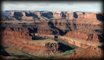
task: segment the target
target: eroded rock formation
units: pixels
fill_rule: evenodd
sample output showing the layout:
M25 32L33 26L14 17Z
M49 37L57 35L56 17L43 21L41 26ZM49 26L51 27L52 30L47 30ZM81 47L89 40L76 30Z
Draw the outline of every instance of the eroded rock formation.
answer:
M94 46L98 46L98 45L89 43L89 41L92 42L99 42L100 40L100 38L99 37L102 32L102 21L104 20L99 20L98 15L96 13L80 12L74 12L76 13L68 12L63 12L65 13L59 12L27 12L21 11L23 12L19 11L19 12L12 11L10 16L13 17L12 21L15 21L18 20L18 22L14 22L8 21L12 23L8 24L10 23L3 21L4 23L5 28L1 28L3 29L2 36L3 34L2 43L5 46L11 46L15 48L23 51L28 52L32 54L34 51L35 49L35 53L40 52L40 48L41 49L43 50L42 54L44 52L46 53L48 49L43 45L43 46L36 43L32 43L36 38L33 37L40 36L45 38L49 37L48 38L50 37L54 39L54 36L63 39L65 41L66 41L71 44L78 46L78 47L87 48L91 46L96 47ZM28 23L31 21L32 21L32 23ZM74 38L75 39L70 39L70 38ZM78 17L73 17L76 16ZM77 40L79 41L74 41ZM101 14L100 16L102 16ZM15 17L15 20L14 19ZM26 22L23 22L24 21Z

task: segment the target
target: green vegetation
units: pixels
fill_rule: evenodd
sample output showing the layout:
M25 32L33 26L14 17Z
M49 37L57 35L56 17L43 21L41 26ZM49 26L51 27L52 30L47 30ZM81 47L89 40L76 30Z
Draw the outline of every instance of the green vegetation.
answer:
M74 48L73 50L69 50L64 52L63 55L68 55L74 52Z

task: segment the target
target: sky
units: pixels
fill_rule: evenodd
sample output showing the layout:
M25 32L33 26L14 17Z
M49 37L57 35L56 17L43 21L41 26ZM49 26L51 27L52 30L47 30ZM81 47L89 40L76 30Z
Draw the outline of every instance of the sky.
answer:
M3 11L8 10L31 10L36 11L34 10L38 11L36 10L41 11L73 11L71 12L76 11L91 12L101 12L102 8L101 10L102 5L101 2L96 1L98 2L19 2L13 1L15 2L10 2L6 1L8 2L3 2L2 5L2 9Z

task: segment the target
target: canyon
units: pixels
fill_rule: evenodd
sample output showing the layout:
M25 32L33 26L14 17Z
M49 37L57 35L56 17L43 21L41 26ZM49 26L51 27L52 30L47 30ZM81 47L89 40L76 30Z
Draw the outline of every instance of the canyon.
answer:
M67 42L65 43L69 44L73 46L76 46L75 50L76 51L71 54L69 54L67 58L71 58L72 57L77 56L76 58L80 56L81 59L81 51L85 51L82 55L85 54L86 51L89 51L88 49L90 49L94 51L92 52L90 58L92 55L92 57L94 56L99 57L97 58L101 57L101 55L101 53L99 46L101 46L101 40L100 38L103 31L102 27L103 25L102 21L104 15L90 12L57 12L39 11L6 11L10 14L8 15L6 14L2 15L2 23L1 27L2 35L2 45L5 47L11 47L18 50L29 54L35 56L33 55L42 56L48 56L48 57L52 55L52 56L55 55L55 56L60 55L58 56L63 56L63 53L60 54L60 49L59 51L60 46L58 41L62 41L62 43ZM51 43L53 46L50 48ZM99 18L98 20L99 16L98 15L100 15L100 20ZM49 46L46 44L49 43ZM87 54L86 57L89 57ZM98 56L97 55L99 54L100 56ZM78 51L79 51L80 49L80 53ZM99 51L100 51L100 53L98 53ZM75 52L77 53L75 55ZM96 49L94 50L92 49ZM89 52L88 54L90 54Z

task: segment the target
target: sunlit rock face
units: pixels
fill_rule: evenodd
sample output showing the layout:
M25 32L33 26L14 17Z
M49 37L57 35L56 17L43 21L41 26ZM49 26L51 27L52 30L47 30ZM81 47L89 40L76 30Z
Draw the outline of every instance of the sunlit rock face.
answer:
M66 17L68 20L72 20L73 18L73 13L71 12L67 12Z
M77 22L77 23L81 23L90 24L101 24L101 23L98 19L97 21L96 14L97 13L91 13L87 12L85 13L81 13L77 15L79 16Z
M33 20L33 17L31 16L26 16L26 13L24 12L20 12L23 14L22 19L24 20L28 20L26 21L30 20Z
M77 20L78 19L84 19L84 12L76 12L78 16Z
M32 13L36 14L38 17L39 18L41 19L39 20L43 20L43 18L41 16L41 12L37 11Z
M95 19L96 19L96 13L85 13L84 16L84 18Z
M59 11L55 11L54 13L53 11L53 15L54 19L61 19L61 12Z

